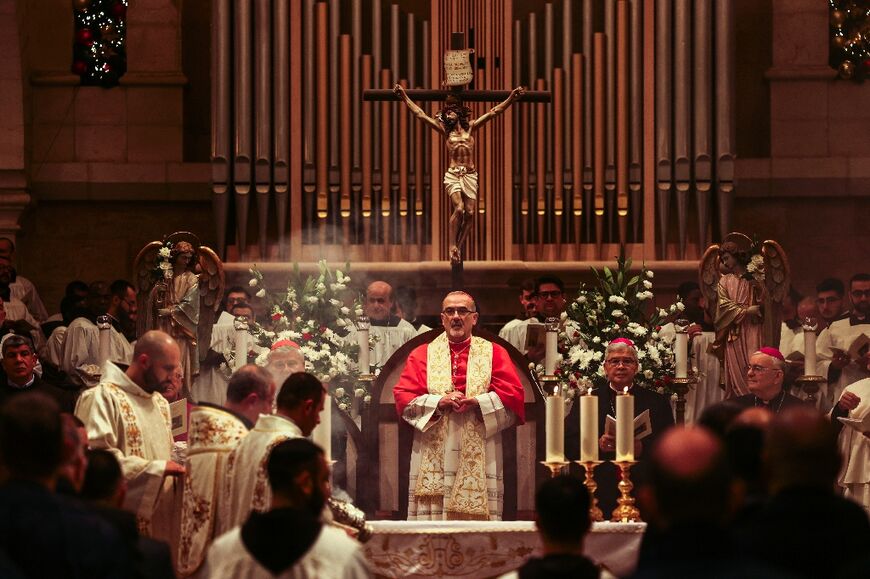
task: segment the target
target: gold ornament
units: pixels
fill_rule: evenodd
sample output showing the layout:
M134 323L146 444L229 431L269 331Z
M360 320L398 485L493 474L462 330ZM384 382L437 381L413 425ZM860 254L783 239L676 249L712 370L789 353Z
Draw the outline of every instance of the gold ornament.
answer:
M839 77L845 80L851 79L854 74L854 64L851 60L847 60L842 62L839 66L838 71Z
M845 23L846 19L846 15L845 11L839 10L835 10L830 13L830 19L831 23L835 26L841 26Z
M837 49L844 49L846 40L845 37L840 35L835 35L837 36L832 37L832 45Z

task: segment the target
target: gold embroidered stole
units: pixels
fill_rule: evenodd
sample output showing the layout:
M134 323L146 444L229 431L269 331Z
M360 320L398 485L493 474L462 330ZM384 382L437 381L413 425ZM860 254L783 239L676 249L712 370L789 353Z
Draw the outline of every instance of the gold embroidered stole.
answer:
M469 417L462 421L458 470L451 488L444 489L444 470L445 447L449 421L454 417L449 411L434 425L422 434L423 448L415 492L418 502L432 502L443 499L448 519L489 519L488 500L486 483L485 430L482 422ZM473 336L468 355L465 396L472 397L488 392L492 371L492 342ZM451 352L446 334L441 334L427 347L427 385L429 393L441 395L454 390L451 371Z

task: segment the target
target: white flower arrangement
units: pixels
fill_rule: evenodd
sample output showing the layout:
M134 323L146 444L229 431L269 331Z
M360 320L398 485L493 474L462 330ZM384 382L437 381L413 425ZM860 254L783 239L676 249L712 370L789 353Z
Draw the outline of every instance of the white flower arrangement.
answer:
M746 272L756 281L763 282L765 278L764 259L763 255L756 253L751 258L748 264L747 263Z
M162 279L167 280L171 280L174 274L171 259L172 242L167 242L158 250L157 259L157 265L154 271L154 277L158 280Z
M270 314L268 328L255 324L251 324L251 332L261 346L268 347L279 340L291 340L297 343L305 359L305 370L329 385L339 407L350 408L353 396L364 397L368 395L358 378L359 374L356 363L360 347L353 340L347 341L345 337L363 310L358 296L346 296L350 276L340 271L332 272L324 261L319 261L319 275L303 278L296 265L287 288L279 292L272 292L265 287L262 274L255 267L251 270L252 278L249 282L250 287L260 287L256 297L268 300L267 310ZM257 358L257 364L266 365L266 353ZM353 299L354 303L346 304L345 299Z

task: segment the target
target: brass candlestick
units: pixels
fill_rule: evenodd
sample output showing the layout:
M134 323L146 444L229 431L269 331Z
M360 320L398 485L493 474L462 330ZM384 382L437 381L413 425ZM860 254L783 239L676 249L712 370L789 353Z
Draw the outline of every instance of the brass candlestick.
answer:
M562 460L564 461L541 461L540 464L542 464L549 468L551 473L551 478L554 478L560 474L562 469L570 464L570 462Z
M631 495L633 484L630 479L630 469L638 461L613 461L619 467L621 475L621 479L618 486L621 496L617 501L618 505L613 512L611 522L641 522L640 513L634 504L635 500Z
M827 379L825 377L814 375L803 375L796 379L796 383L807 395L807 401L814 405L818 402L816 397L820 389L822 384L827 383Z
M676 423L681 425L685 424L685 415L686 401L685 397L691 386L697 383L698 379L692 372L688 372L686 378L674 378L671 387L677 396L675 407Z
M594 522L600 522L604 520L603 513L598 506L598 500L595 495L598 485L594 478L594 469L605 461L578 461L576 463L582 466L585 470L585 476L584 483L590 495L590 508L589 510L590 520Z

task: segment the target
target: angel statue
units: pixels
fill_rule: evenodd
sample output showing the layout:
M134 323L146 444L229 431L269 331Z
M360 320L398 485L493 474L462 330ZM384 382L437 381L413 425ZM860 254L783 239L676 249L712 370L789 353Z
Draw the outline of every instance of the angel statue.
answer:
M193 378L198 374L201 357L205 356L208 348L198 349L198 343L209 344L212 326L223 295L225 280L223 265L220 259L212 249L201 245L197 236L189 232L176 232L166 237L163 242L157 241L150 242L139 252L134 262L134 278L137 284L140 315L137 321L137 336L151 329L162 330L174 337L180 347L183 382L181 397L189 397Z
M471 110L464 106L457 95L448 95L444 107L432 118L422 108L412 101L400 84L396 84L393 89L415 116L424 121L444 137L448 151L449 165L442 180L453 207L450 219L450 259L452 263L462 262L461 251L471 228L477 202L478 184L478 175L474 163L474 130L504 111L520 96L526 91L523 87L514 88L506 99L476 119L470 119Z
M711 245L704 254L699 267L699 282L707 304L708 313L714 321L716 338L712 348L724 365L725 399L748 394L746 371L750 356L762 346L778 347L781 327L781 302L788 292L790 281L790 270L786 255L781 246L773 240L767 240L759 245L742 233L729 233L721 245Z

